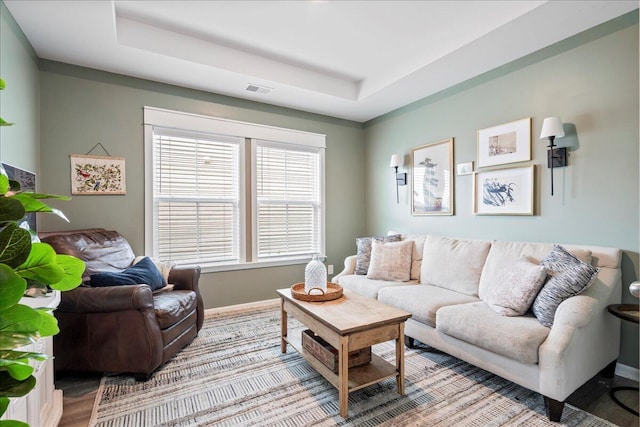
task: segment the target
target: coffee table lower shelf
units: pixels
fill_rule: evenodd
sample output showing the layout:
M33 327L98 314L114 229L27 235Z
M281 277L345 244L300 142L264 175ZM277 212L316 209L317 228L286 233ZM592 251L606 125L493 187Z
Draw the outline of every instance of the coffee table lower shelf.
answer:
M376 355L372 353L372 358L370 363L365 365L354 367L348 369L348 390L351 392L374 384L388 378L396 378L399 374L395 366ZM311 353L303 348L300 334L293 334L295 335L285 337L285 341L308 361L314 368L319 373L335 387L339 390L339 376L327 367Z

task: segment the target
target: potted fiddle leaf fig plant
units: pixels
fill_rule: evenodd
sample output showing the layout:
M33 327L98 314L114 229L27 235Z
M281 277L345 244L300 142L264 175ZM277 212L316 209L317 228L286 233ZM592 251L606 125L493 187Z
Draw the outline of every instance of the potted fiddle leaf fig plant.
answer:
M45 294L47 290L67 291L80 285L85 263L72 256L56 254L50 245L40 242L34 231L30 230L23 219L27 213L38 212L47 212L56 214L66 220L62 212L43 203L42 199L68 199L68 197L21 191L19 183L10 179L4 169L0 164L0 417L6 412L11 398L23 397L32 390L36 384L33 367L29 360L43 361L49 358L47 354L19 350L43 337L55 335L59 332L57 322L50 309L40 309L20 304L28 289L41 289ZM24 422L12 420L0 420L0 427L23 427L28 425ZM0 125L10 125L5 121L0 118ZM4 89L4 81L0 80L0 89Z

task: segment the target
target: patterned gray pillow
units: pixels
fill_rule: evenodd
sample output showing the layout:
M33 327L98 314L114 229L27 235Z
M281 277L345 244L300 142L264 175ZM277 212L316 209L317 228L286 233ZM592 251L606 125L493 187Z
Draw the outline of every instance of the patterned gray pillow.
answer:
M401 234L396 234L394 235L367 237L361 237L356 239L357 251L356 265L354 274L359 275L366 275L368 271L370 261L372 244L371 243L373 239L383 242L396 242L401 241Z
M582 292L592 283L599 271L597 267L587 264L579 260L560 245L554 245L553 250L539 263L548 270L548 279L533 303L532 308L534 314L541 324L548 327L553 325L555 313L559 305L566 299Z

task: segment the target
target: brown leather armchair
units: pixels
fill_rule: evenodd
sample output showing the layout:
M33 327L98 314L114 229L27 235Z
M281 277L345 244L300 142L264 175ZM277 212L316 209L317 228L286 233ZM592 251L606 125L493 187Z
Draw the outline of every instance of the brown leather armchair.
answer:
M144 284L100 287L81 286L73 290L62 293L60 305L54 313L59 323L60 333L54 337L54 364L57 371L123 372L141 374L145 378L194 339L202 326L204 317L203 301L198 286L200 267L174 267L169 271L168 282L174 289L152 292L150 287ZM57 253L72 255L85 261L86 267L83 279L88 280L90 275L99 272L118 272L130 266L135 258L129 243L118 232L101 229L89 229L69 231L40 233L41 240L51 245Z

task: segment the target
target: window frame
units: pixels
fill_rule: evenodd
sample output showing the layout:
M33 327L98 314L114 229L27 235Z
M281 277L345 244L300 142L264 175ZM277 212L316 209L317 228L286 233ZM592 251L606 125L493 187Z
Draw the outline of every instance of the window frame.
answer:
M251 141L257 140L274 141L319 149L321 161L320 174L321 219L319 226L319 241L321 256L325 255L326 228L325 165L326 135L315 133L196 114L145 106L143 110L144 149L145 167L144 175L145 179L144 189L145 205L145 254L153 257L154 237L153 221L154 210L153 127L181 130L189 133L201 133L246 138L239 154L240 228L240 262L224 264L199 264L204 272L228 271L288 265L301 264L308 262L309 257L288 257L283 259L266 261L254 261L253 249L248 250L248 245L253 245L255 230L252 218L253 199L248 200L248 194L252 197L255 190L255 172L251 161L247 164L247 156L251 156L254 145ZM248 261L247 256L252 257Z

